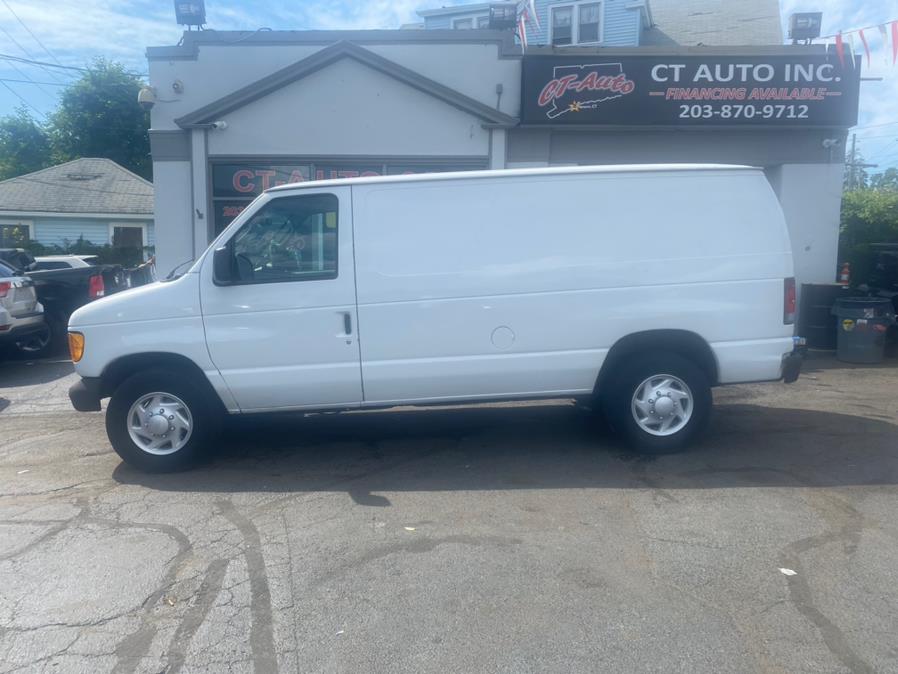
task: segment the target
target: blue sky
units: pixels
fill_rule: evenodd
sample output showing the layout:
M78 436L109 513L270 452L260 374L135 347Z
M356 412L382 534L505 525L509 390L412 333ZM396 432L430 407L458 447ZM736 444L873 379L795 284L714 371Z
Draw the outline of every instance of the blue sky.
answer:
M0 0L0 53L71 65L82 65L97 55L121 61L137 72L145 72L144 46L175 44L182 33L174 21L172 1L161 0ZM416 19L415 9L465 3L449 0L310 0L291 3L206 0L208 26L220 29L253 29L265 26L275 29L340 29L393 28ZM881 53L874 54L873 67L866 75L883 76L883 82L866 82L861 85L861 118L857 130L859 146L867 160L885 166L898 166L898 67L885 66ZM0 61L0 94L0 116L26 100L38 119L53 109L61 84L72 78L65 71ZM824 34L898 19L898 0L779 0L784 18L796 11L824 11ZM40 84L11 81L31 79ZM878 35L873 31L875 50Z

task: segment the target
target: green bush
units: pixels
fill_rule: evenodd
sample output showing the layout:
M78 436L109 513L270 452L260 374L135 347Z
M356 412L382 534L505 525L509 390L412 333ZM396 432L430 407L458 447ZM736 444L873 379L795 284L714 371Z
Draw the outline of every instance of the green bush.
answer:
M876 254L870 245L880 243L898 243L898 190L890 189L858 189L844 192L842 203L839 254L839 262L850 262L852 283L856 285L868 282L875 262Z

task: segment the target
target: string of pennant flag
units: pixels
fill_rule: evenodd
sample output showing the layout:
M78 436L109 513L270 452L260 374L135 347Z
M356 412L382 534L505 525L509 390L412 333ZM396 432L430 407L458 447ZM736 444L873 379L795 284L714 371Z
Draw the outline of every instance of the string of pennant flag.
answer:
M881 24L844 31L840 31L832 35L824 36L819 39L829 42L831 39L834 43L837 54L843 66L850 60L853 66L856 53L856 47L855 36L862 46L868 69L872 63L872 53L871 44L875 47L877 43L872 38L878 35L878 43L881 49L885 64L895 66L898 61L898 20L891 20Z

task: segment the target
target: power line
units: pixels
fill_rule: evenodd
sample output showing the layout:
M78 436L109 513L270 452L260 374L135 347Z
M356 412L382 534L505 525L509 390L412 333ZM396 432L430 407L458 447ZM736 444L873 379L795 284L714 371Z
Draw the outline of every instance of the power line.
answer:
M0 31L2 31L29 59L33 59L32 54L10 33L0 24ZM55 78L59 78L57 74L43 66L37 66Z
M66 65L59 65L42 61L14 56L9 54L0 53L0 60L4 60L32 65L37 65L63 69L76 72L89 74L98 72L96 68L92 69L87 67L72 66ZM123 73L136 77L147 77L149 73L143 73L135 71L122 70Z
M882 145L878 151L874 151L873 155L867 158L869 162L870 161L875 161L879 158L888 153L892 152L894 143L898 141L898 137Z
M26 99L17 92L4 81L0 81L0 84L4 87L23 102L24 104L32 109L42 117L46 119L47 115L33 105Z
M2 0L3 4L16 19L19 23L54 61L59 65L63 65L55 55L54 55L24 22L12 8L6 0Z
M37 85L41 88L41 85L54 86L61 87L70 86L68 83L37 81L30 79L22 79L4 78L0 78L0 82L1 81L12 83L24 83ZM45 92L49 94L51 92Z
M0 30L17 46L28 56L30 57L30 53L0 24ZM22 71L22 70L16 67L16 68L25 78L30 78L30 76ZM51 75L56 77L55 73L49 70L43 69ZM50 95L49 92L45 91L46 95Z
M24 71L20 68L13 62L9 62L9 65L15 70L23 77L27 79L25 81L37 84L30 76L29 74ZM53 96L50 92L45 90L39 86L42 91L49 96Z
M85 73L90 72L88 68L55 64L41 61L29 58L22 58L7 54L0 53L0 60L6 60L35 65L43 66L53 68L58 68Z
M859 126L855 126L853 130L867 129L872 128L878 128L898 124L898 121L885 123L872 125Z

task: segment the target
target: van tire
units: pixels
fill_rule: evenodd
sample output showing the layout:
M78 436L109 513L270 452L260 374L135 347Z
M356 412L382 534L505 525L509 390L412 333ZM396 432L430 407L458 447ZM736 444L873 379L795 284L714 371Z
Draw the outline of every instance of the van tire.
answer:
M605 413L614 430L635 450L649 454L663 454L681 451L696 441L706 429L710 417L712 398L708 376L696 363L677 353L641 353L627 354L626 359L618 364L603 389L601 397ZM661 391L658 400L666 399L662 410L654 407L655 401L651 396L651 390ZM668 430L662 426L666 423L672 425Z
M170 472L188 469L193 466L203 457L218 427L220 414L209 398L209 393L192 379L171 369L155 368L141 371L124 380L112 394L106 413L106 431L113 448L128 465L145 472ZM136 443L129 428L139 418L140 412L132 406L151 394L157 394L146 400L151 420L162 405L170 404L173 409L167 410L161 419L177 417L179 427L172 436L179 435L185 440L179 448L172 442L160 448L152 449L154 440L161 440L162 436L139 436L146 446Z

